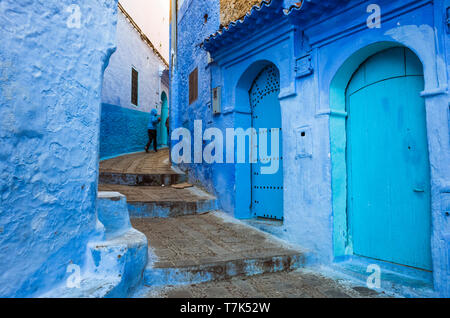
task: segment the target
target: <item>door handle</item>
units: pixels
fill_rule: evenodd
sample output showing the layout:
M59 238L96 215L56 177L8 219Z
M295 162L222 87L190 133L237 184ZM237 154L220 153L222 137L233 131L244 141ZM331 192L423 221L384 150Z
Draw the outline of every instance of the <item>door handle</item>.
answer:
M417 193L423 193L426 191L422 189L414 189L413 191Z

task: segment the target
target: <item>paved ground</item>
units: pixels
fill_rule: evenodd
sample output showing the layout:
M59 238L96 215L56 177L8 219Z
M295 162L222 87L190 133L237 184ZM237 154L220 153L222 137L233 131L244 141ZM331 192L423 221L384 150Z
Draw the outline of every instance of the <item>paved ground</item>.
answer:
M298 255L300 252L282 246L278 241L274 241L270 236L242 224L224 222L220 213L210 213L202 215L186 216L176 218L154 219L145 218L141 219L132 219L133 227L145 234L158 259L154 268L175 268L222 263L236 260L255 259L268 259L278 256L287 256Z
M148 290L143 297L150 298L373 298L388 297L384 294L380 294L363 286L351 285L341 281L337 281L307 270L299 270L294 272L290 272L274 273L250 277L235 277L231 279L200 284L181 286L172 286L160 288L153 288Z
M306 254L285 245L271 236L230 218L219 212L196 215L196 212L209 211L213 205L202 206L202 202L215 202L213 197L194 187L176 189L171 186L184 182L183 174L172 169L169 160L169 151L165 149L156 153L141 153L123 156L101 162L100 166L101 178L100 191L108 191L119 192L126 195L129 205L130 215L140 217L131 219L132 226L146 235L152 252L156 255L156 260L148 265L144 275L145 285L153 286L144 297L209 298L225 298L332 297L382 297L364 287L353 287L305 270L291 272L303 266ZM166 285L170 282L191 284L176 287ZM163 216L184 215L191 213L195 215L167 218ZM206 276L208 283L192 284L203 280ZM165 218L148 218L148 215ZM247 277L258 273L263 275ZM158 283L165 287L155 287Z
M128 174L170 174L175 172L171 168L169 157L169 149L160 149L157 153L151 152L148 154L144 152L122 156L107 160L102 161L100 164L100 173L104 172Z

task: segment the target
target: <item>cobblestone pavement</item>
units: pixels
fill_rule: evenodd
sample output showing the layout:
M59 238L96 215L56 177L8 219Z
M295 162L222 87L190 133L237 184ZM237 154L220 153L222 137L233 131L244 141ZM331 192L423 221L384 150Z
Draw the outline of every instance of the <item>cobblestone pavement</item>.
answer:
M140 202L144 203L149 202L157 202L161 203L168 202L196 202L202 200L214 200L214 197L205 192L193 187L184 189L178 189L168 186L164 187L158 186L151 187L145 186L138 186L113 185L99 184L99 191L114 192L118 192L126 196L128 203Z
M111 159L105 160L100 163L100 173L104 172L128 174L173 174L174 172L171 167L169 156L169 149L161 149L156 153L152 152L148 154L144 152L122 156Z
M148 289L143 297L146 298L383 298L388 296L383 293L378 293L363 286L353 285L346 282L325 277L309 270L302 269L294 272L285 272L268 274L249 277L235 277L231 279L206 283L183 286L172 286Z
M178 268L206 264L221 263L229 261L247 259L259 259L283 256L297 255L301 252L285 247L266 234L238 222L225 221L223 217L228 220L222 212L208 213L210 214L161 219L132 219L133 227L145 234L158 259L154 268Z

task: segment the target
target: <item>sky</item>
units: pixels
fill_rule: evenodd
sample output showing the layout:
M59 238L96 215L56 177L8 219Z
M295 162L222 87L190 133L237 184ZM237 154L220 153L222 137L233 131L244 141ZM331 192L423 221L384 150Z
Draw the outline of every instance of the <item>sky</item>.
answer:
M170 28L169 24L170 4L170 0L118 0L142 30L167 61L169 60L169 32Z

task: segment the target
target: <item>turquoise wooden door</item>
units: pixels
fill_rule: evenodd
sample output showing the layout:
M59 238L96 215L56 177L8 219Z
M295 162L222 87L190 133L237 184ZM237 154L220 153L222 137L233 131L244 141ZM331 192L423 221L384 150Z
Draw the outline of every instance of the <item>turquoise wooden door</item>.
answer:
M368 59L354 75L347 89L347 110L349 115L347 124L348 144L347 150L348 170L348 207L354 254L426 270L432 270L430 244L431 201L430 192L430 172L426 128L426 118L424 101L420 95L424 88L423 68L419 60L410 50L403 48L394 48L382 52Z
M167 146L168 136L166 125L166 121L169 115L168 112L168 100L166 94L163 92L161 100L162 101L161 116L161 121L158 128L158 145L163 147Z
M257 131L258 145L255 150L258 155L258 162L251 165L252 195L252 215L256 217L271 219L283 220L283 176L281 114L280 103L278 99L280 91L279 74L277 70L274 66L268 66L258 75L254 82L250 91L250 98L252 110L252 126ZM278 167L278 171L273 174L261 174L261 167L268 167L271 165L270 160L277 161ZM275 155L273 150L272 137L273 133L279 133L278 144L279 154ZM261 143L263 137L267 142L267 156L260 158Z

